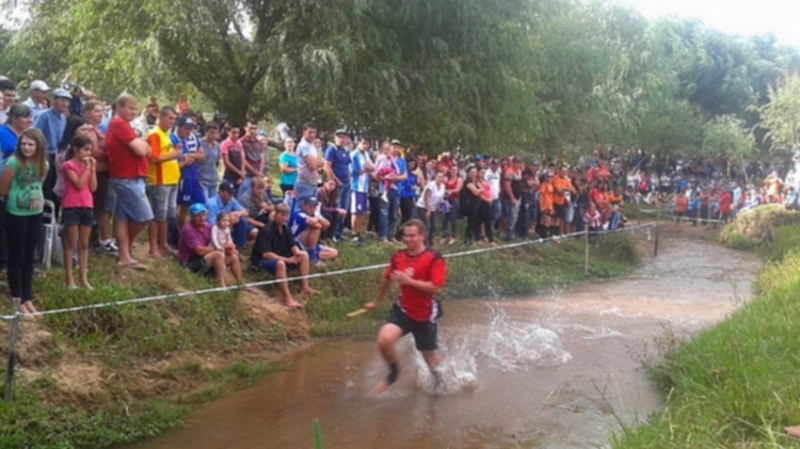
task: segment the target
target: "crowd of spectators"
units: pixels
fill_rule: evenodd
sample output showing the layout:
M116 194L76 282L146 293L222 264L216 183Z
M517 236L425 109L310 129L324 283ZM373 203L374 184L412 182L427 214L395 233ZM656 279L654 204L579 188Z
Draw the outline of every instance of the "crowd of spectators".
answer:
M624 203L671 203L675 218L686 217L694 223L728 219L738 211L771 202L797 209L794 169L782 180L775 169L753 162L741 167L728 159L655 157L639 150L603 147L575 159L522 159L519 154L467 154L459 148L435 154L395 139L376 140L342 129L334 131L329 142L312 121L304 124L295 138L282 123L283 135L270 143L256 122L207 121L182 101L177 107L159 107L154 97L141 109L136 98L126 93L117 98L111 111L80 89L51 89L44 81L33 81L28 100L19 101L14 83L0 77L0 147L5 163L0 183L0 269L7 269L12 296L21 299L24 312L34 312L31 285L36 255L41 254L43 213L49 213L64 225L66 288L78 289L71 268L78 264L81 288L92 289L87 277L89 247L115 257L120 266L144 272L149 268L134 257L133 245L141 231L148 232L147 258L175 257L187 269L211 276L224 286L228 269L237 283L243 283L243 264L249 251L249 267L285 280L291 270L302 275L340 254L335 247L346 238L358 245L370 238L391 246L399 243L401 224L415 217L427 224L427 246L451 245L460 240L467 244L489 245L537 236L554 239L586 229L593 232L625 226ZM284 281L278 285L284 303L291 308L301 307ZM271 151L280 151L275 181L269 173ZM745 179L757 179L769 170L763 189L747 185ZM300 282L301 295L316 293L306 279Z

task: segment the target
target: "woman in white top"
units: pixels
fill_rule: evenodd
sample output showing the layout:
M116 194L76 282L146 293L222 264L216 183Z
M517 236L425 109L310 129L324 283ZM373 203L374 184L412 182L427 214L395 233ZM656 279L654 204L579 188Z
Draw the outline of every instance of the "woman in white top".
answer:
M426 185L416 204L416 217L425 223L428 230L426 238L426 246L432 247L434 234L436 229L436 215L439 208L444 200L446 190L445 181L445 174L442 172L437 172L435 178Z

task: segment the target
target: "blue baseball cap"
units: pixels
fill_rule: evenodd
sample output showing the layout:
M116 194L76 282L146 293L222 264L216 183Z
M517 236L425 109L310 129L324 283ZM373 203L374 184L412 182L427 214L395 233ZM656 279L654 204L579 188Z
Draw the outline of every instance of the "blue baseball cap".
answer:
M204 204L198 203L192 204L189 210L191 215L198 215L202 213L207 212L207 209Z

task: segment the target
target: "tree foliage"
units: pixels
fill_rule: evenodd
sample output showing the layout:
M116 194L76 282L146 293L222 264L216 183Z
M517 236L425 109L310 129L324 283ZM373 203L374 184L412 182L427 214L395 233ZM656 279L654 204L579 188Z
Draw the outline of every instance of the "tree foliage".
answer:
M634 146L658 153L701 151L720 139L724 129L755 128L759 149L782 145L776 86L800 69L798 50L778 45L771 34L746 38L720 33L695 20L667 19L648 21L631 8L597 0L172 0L33 0L31 21L13 34L0 34L3 57L0 69L17 81L45 78L58 81L68 70L74 80L109 98L126 89L138 95L201 96L234 119L276 117L297 125L313 118L326 130L346 126L372 133L376 137L395 137L436 150L460 144L474 151L501 152L511 148L551 152L578 151L600 143Z

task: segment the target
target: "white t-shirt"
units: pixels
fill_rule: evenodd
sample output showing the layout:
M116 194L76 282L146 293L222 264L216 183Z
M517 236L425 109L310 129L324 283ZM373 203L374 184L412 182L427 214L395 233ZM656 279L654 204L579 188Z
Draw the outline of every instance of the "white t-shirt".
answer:
M310 156L315 159L319 157L319 153L315 146L312 143L302 139L297 147L297 181L303 184L316 186L320 178L318 170L311 170L308 166L305 159L306 156Z
M357 149L351 152L351 167L355 173L356 166L362 170L366 167L372 165L372 162L366 152L363 153ZM369 185L369 173L365 171L359 175L353 173L352 180L352 189L354 192L367 193Z
M496 171L487 168L484 179L488 183L489 183L492 196L492 200L498 200L500 192L501 169L500 168Z
M232 242L231 234L230 233L230 229L223 230L216 225L212 226L212 243L215 249L219 250L223 249L223 245L227 243Z
M437 186L435 181L430 181L425 187L420 196L416 204L416 206L427 210L425 199L427 192L430 191L429 203L431 207L431 211L436 211L444 200L446 188L445 184L442 184L440 188Z

